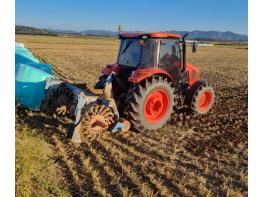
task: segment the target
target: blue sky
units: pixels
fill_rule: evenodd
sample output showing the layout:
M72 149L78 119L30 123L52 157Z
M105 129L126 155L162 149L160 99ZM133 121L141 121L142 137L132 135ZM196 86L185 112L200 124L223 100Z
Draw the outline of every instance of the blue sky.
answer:
M197 30L205 30L232 31L236 33L247 34L248 20L247 0L16 0L16 25L25 25L37 27L67 30L74 30L78 31L90 29L117 30L118 24L122 24L123 30L132 31L153 31L184 30L188 31Z

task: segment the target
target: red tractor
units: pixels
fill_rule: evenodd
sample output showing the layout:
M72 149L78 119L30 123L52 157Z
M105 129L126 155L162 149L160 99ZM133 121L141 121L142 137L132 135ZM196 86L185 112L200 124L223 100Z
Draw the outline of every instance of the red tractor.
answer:
M214 90L207 82L199 79L199 71L197 66L186 63L186 43L185 38L187 34L181 38L179 34L156 32L151 33L120 33L119 37L121 41L120 46L117 63L112 65L107 65L102 71L102 75L99 81L95 86L96 90L104 87L105 80L109 74L114 73L114 80L112 81L113 97L117 105L118 110L122 116L127 118L131 122L133 127L138 131L142 132L161 128L169 119L174 110L187 109L195 113L204 114L210 110L214 102ZM196 45L192 44L194 53L196 50Z

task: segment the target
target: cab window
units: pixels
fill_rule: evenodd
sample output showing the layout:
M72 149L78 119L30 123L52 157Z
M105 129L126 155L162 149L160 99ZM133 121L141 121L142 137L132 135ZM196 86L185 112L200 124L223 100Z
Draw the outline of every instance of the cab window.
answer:
M174 40L161 40L160 42L160 46L159 63L159 67L166 67L167 69L171 68L171 69L176 66L176 67L180 66L180 58L181 60L180 53L180 48L179 43Z

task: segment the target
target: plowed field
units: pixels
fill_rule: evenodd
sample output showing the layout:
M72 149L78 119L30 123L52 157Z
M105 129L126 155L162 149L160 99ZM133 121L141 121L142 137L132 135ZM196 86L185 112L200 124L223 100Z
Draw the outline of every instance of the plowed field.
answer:
M187 62L200 65L201 77L206 79L214 86L216 97L215 105L209 114L201 116L190 115L185 113L174 114L170 122L163 128L157 131L148 133L137 133L133 131L102 135L92 140L86 144L74 145L66 141L66 124L40 114L28 112L21 108L16 109L16 123L19 127L24 126L37 131L51 147L50 159L56 167L58 175L63 180L64 188L70 196L247 196L247 162L248 157L247 144L248 140L247 125L248 120L247 55L247 49L236 46L216 46L214 47L199 47L197 54L192 54L189 49ZM44 62L50 63L59 77L71 80L91 83L95 82L105 64L116 62L119 41L112 38L81 37L31 36L16 35L16 40L21 42Z

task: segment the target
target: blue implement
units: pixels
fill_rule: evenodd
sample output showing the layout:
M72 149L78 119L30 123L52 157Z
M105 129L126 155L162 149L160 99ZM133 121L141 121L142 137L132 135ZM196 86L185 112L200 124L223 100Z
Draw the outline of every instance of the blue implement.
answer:
M15 94L16 102L20 103L22 106L35 110L39 109L43 100L45 99L45 84L46 84L45 80L48 78L56 78L50 74L39 69L28 65L22 64L17 64L16 67L15 72L16 70L15 79Z

